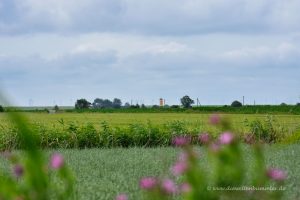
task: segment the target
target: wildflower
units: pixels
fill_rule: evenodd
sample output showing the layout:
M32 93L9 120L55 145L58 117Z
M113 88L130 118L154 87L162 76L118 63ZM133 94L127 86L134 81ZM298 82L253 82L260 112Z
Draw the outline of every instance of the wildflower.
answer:
M24 174L24 170L23 166L22 166L18 164L14 166L13 171L16 177L20 177Z
M218 152L220 148L220 145L216 143L212 143L210 146L210 150L213 152Z
M170 179L165 179L164 181L163 179L162 186L163 191L167 193L168 194L172 194L176 193L177 189L177 188L174 182Z
M144 177L146 178L142 178L140 181L140 188L147 190L151 190L152 189L157 185L157 181L156 178L152 177Z
M183 183L182 185L181 183L180 190L182 193L187 193L191 191L191 187L189 183Z
M219 140L220 144L229 144L233 141L234 137L232 133L228 132L224 132L224 133L220 135Z
M189 144L191 139L188 137L180 136L178 136L174 138L173 139L172 141L173 145L178 146L184 146Z
M210 139L210 135L208 133L204 133L199 135L199 140L201 144L205 144L209 143Z
M221 120L220 115L216 114L212 114L214 115L211 115L209 120L210 124L214 125L218 125L219 124Z
M177 176L182 174L187 170L188 166L186 162L187 161L180 161L176 162L174 166L172 168L172 172L174 176Z
M51 162L50 164L53 169L57 169L61 168L64 164L64 161L63 156L57 153L53 154L51 158Z
M128 200L128 196L125 194L118 194L120 195L116 196L116 200Z
M287 175L285 171L279 169L273 168L271 168L267 170L267 176L273 180L276 181L282 181L286 179L287 177Z

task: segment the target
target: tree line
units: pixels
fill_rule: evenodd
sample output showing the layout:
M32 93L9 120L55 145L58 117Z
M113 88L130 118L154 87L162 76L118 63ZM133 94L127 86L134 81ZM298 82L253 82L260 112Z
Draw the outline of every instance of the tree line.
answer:
M146 108L145 104L140 105L138 104L132 105L127 102L123 105L121 100L118 98L114 98L113 100L97 98L92 103L83 98L82 99L78 99L75 104L75 108L78 109L84 109L93 108L95 109L112 108L116 109L121 108ZM191 108L195 101L192 99L187 95L186 95L181 98L180 98L181 107L186 108ZM241 107L244 105L239 101L235 100L229 105L232 107ZM174 105L170 106L168 105L164 105L164 107L169 108L179 108L180 106L178 105ZM153 105L152 108L157 108L161 106L155 105ZM300 106L300 102L295 105ZM282 103L281 106L285 105L287 104Z

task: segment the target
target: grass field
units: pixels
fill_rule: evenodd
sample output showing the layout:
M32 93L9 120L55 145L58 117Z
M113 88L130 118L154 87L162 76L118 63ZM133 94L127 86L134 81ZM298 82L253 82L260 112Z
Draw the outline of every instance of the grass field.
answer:
M178 149L172 148L151 148L147 149L139 148L131 148L127 149L118 148L114 149L97 149L75 150L59 150L65 157L68 163L77 177L76 192L77 199L83 200L88 199L112 200L117 193L124 192L129 194L130 199L142 199L142 194L138 188L139 179L144 176L160 176L167 173L176 156ZM300 145L278 146L266 146L265 151L267 166L278 167L288 171L288 177L284 199L300 199L300 168L298 167L300 164ZM249 148L245 147L245 161L248 165L252 165L252 156ZM207 166L208 162L204 152L202 158L203 165ZM0 168L6 167L2 159L1 160ZM249 186L246 182L245 185Z
M25 116L32 122L44 124L50 126L54 124L58 124L58 121L62 119L67 123L70 122L77 122L82 124L86 123L90 123L99 128L101 122L105 121L109 123L109 125L121 127L129 124L136 123L146 123L149 121L155 125L161 125L168 122L176 120L188 122L192 126L196 126L200 124L206 126L206 125L211 114L187 113L59 113L55 114L37 113L24 113ZM266 118L267 114L222 114L230 119L236 129L243 129L244 124L243 124L246 119L252 121L256 119L260 119L262 120ZM289 127L290 131L300 124L300 115L273 115L275 120ZM6 114L0 113L0 125L3 125L7 123Z

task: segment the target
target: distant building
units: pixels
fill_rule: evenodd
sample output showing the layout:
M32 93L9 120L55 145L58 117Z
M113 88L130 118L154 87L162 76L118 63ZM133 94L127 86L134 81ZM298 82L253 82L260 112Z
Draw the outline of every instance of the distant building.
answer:
M159 104L162 108L165 104L165 99L161 98L159 100Z

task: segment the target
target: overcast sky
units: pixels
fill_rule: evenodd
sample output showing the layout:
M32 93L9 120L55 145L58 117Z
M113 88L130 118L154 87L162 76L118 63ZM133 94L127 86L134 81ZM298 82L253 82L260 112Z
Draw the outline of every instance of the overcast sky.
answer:
M91 101L95 98L121 98L124 102L133 100L133 103L158 104L159 97L165 98L167 104L178 104L180 97L187 94L196 100L197 96L202 104L229 104L234 100L241 100L244 94L246 104L253 104L254 100L259 104L274 104L284 102L294 104L300 100L300 0L146 0L0 0L0 86L17 105L73 105L77 98L86 98Z

